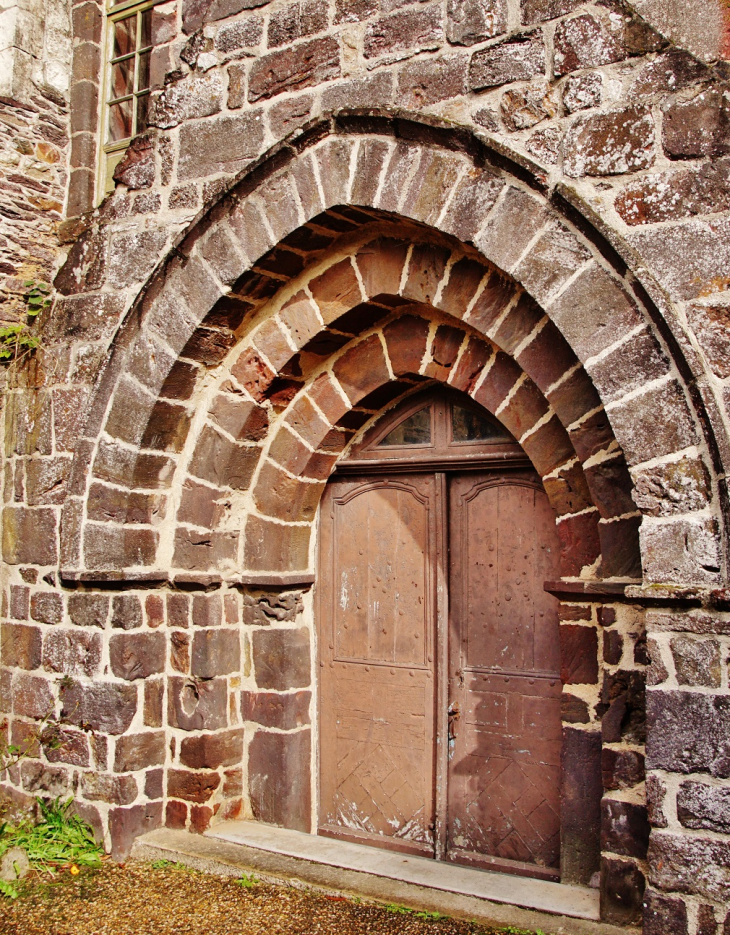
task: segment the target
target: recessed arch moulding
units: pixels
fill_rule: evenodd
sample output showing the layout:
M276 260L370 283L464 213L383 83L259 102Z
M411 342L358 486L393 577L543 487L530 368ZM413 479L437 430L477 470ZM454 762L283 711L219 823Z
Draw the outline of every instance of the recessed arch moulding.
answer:
M62 566L66 578L272 575L301 574L314 568L314 538L310 534L323 484L351 437L384 406L430 379L463 389L497 415L522 444L542 478L560 521L565 578L642 578L646 583L718 588L724 581L720 497L712 482L713 456L702 428L707 424L683 378L688 368L645 294L612 250L558 211L547 199L455 131L426 128L426 142L392 134L392 124L354 117L334 127L326 121L254 168L186 236L153 277L120 331L117 349L100 382L77 458L62 522Z

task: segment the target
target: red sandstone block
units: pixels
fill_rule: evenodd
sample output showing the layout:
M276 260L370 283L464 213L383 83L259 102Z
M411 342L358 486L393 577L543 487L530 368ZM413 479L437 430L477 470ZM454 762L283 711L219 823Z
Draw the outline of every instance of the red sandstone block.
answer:
M304 291L300 291L287 302L280 311L279 316L288 330L297 349L301 349L317 334L322 330L322 325L316 309L311 300Z
M238 532L198 532L180 526L175 533L175 547L173 559L173 566L180 569L200 571L216 570L222 567L228 567L236 561L238 549Z
M549 473L575 456L575 452L568 436L557 417L553 417L523 441L523 447L538 472L542 475Z
M389 382L390 378L381 342L377 335L373 335L346 351L336 362L332 370L353 405L368 394Z
M270 385L276 374L259 356L254 348L249 347L243 351L231 368L231 372L240 385L248 391L254 400L259 402L263 400Z
M598 512L592 512L564 518L558 525L558 531L561 544L561 575L569 577L578 576L584 567L593 565L600 554L600 543L598 531Z
M408 245L404 242L388 238L384 238L361 247L356 256L356 263L361 275L367 296L372 299L382 295L395 296L399 294L399 288L407 253Z
M563 684L596 684L598 680L598 645L597 632L594 627L562 624L559 629L560 641L561 677Z
M169 797L184 799L191 802L202 803L208 801L220 784L220 778L217 773L208 771L202 772L193 772L181 769L169 769L167 775L167 793Z
M518 365L509 357L501 352L497 352L484 380L475 393L474 398L492 413L499 407L522 374Z
M525 371L544 392L568 370L578 362L572 350L553 323L548 320L530 343L517 354L516 360Z
M252 721L266 727L272 727L283 730L290 730L310 723L309 711L311 699L311 691L301 691L284 693L259 691L242 691L241 696L241 716L244 721Z
M219 627L200 629L194 633L193 638L191 660L191 671L193 676L199 678L210 678L239 671L240 665L240 638L238 630Z
M559 516L572 513L577 513L594 505L592 500L586 477L580 464L575 464L562 471L556 477L544 478L543 485L553 508Z
M312 521L315 516L324 485L304 482L290 477L273 464L267 461L262 468L257 484L253 492L254 500L257 508L262 514L285 521L296 522Z
M184 738L181 743L180 756L180 761L183 766L195 769L217 769L221 766L235 766L241 762L243 754L244 729L236 729L229 731Z
M333 321L362 301L363 297L351 260L345 259L333 265L321 275L312 280L309 285L312 294L326 324Z
M167 802L165 814L165 827L177 830L185 830L188 816L188 807L186 803L178 801L172 800Z
M329 208L348 204L348 189L350 174L351 156L354 143L347 139L329 138L318 149L315 156L319 167L319 174L325 201L325 207Z
M397 376L412 374L418 374L426 349L429 331L429 323L424 319L410 315L404 315L390 323L382 330L384 336L393 373Z
M486 266L478 262L465 257L456 262L451 268L448 281L442 290L441 296L435 304L438 308L459 319L463 318L469 305L488 271Z
M303 396L293 404L288 413L285 420L297 433L303 439L314 448L317 448L330 430L331 426L321 417L307 396Z
M444 274L451 252L445 248L429 244L417 244L413 249L409 263L407 278L401 294L405 299L416 302L432 303Z
M511 433L518 440L547 413L549 406L542 393L536 385L528 378L520 386L503 409L499 413L499 419Z
M311 529L307 526L293 526L270 522L255 516L249 516L246 523L245 536L244 567L253 571L263 571L282 572L303 570L307 568L309 563L309 541Z
M477 299L468 316L468 323L478 331L485 334L500 315L514 296L517 288L513 282L498 272L494 270L490 275L484 288Z
M472 336L460 358L457 366L451 377L450 383L454 388L471 393L478 378L484 368L493 355L493 350L491 346L481 339Z
M512 355L514 351L535 328L545 314L529 295L524 292L502 320L493 336L494 343L507 353Z
M466 336L464 331L454 327L441 324L437 329L431 348L431 361L427 364L425 372L427 376L434 378L442 382L446 382Z
M284 333L276 320L270 317L255 333L253 339L256 349L264 355L276 372L281 371L289 360L293 357L295 353L289 344Z
M248 97L250 102L272 97L284 91L291 91L317 85L331 79L338 77L340 73L340 53L338 40L333 37L323 37L294 45L258 58L253 65L249 77L249 92Z
M9 666L30 670L38 668L41 662L42 644L42 635L39 627L18 624L2 623L0 630L1 634L2 664Z
M463 164L461 160L454 155L432 150L424 150L417 170L411 182L401 207L402 214L430 225L435 224L457 180Z
M202 430L191 458L189 466L190 473L212 484L242 490L247 489L260 456L261 450L256 446L237 445L207 424Z
M547 394L548 401L564 425L570 425L587 413L601 406L601 401L590 379L581 366L557 387Z

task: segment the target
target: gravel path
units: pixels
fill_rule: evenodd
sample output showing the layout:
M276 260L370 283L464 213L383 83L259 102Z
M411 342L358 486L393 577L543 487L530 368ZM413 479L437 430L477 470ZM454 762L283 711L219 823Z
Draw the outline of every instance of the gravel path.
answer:
M100 871L83 871L74 877L65 871L52 883L27 883L19 900L0 900L0 935L264 935L415 935L496 935L497 930L473 923L424 917L417 914L284 886L274 886L250 882L245 886L235 880L170 866L156 869L149 863L131 862L122 867L107 863Z

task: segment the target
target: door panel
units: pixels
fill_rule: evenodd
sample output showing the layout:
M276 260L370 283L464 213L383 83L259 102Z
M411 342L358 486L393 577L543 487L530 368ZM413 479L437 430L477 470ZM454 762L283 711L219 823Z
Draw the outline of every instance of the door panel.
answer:
M557 535L554 516L539 482L526 475L463 474L452 477L450 488L450 722L447 842L450 859L556 879L559 860L559 774L561 731L557 601L543 591L543 580L559 576Z
M320 582L321 770L320 833L431 855L433 851L434 803L434 650L435 604L434 573L437 512L435 481L431 475L398 480L344 481L330 484L322 505Z

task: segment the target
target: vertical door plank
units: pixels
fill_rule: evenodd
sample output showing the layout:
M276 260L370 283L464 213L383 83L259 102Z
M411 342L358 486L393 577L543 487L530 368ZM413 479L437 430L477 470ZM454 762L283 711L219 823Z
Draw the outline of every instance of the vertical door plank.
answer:
M450 563L451 613L450 702L458 708L449 754L448 853L450 859L553 879L557 878L559 861L560 680L557 661L558 633L557 602L543 591L542 582L552 574L557 575L558 543L554 517L540 484L524 475L465 474L452 477L450 500L451 559Z
M393 479L349 480L330 483L322 505L319 591L320 645L320 833L430 856L434 853L434 683L433 646L435 622L435 487L432 475Z

